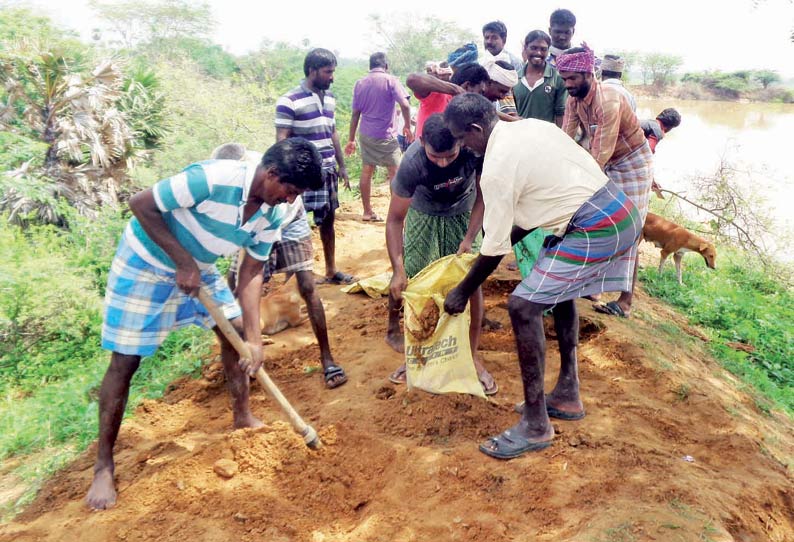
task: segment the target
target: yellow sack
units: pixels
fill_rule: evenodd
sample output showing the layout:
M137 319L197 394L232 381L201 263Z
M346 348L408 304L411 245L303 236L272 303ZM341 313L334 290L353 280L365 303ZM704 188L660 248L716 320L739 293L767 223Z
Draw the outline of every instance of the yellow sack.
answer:
M443 310L445 295L464 278L476 257L470 253L459 256L451 255L440 259L428 266L410 280L403 294L405 313L405 349L406 373L408 389L417 388L433 393L466 393L485 398L472 358L469 338L470 306L458 316L450 316Z
M342 292L351 294L363 291L371 298L377 299L384 295L388 295L392 272L389 271L370 277L359 280L341 289Z

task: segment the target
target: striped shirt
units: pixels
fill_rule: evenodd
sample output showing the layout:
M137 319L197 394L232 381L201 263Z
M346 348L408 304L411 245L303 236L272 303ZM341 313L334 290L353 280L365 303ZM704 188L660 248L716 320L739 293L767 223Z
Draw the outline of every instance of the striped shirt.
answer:
M281 239L281 228L294 218L297 206L285 204L270 206L265 203L243 224L243 214L257 165L234 160L210 160L190 165L178 174L155 184L152 189L156 205L162 214L168 229L195 260L200 269L208 269L219 257L232 255L242 246L254 258L261 261L267 260L273 244ZM175 271L175 265L166 252L147 235L137 218L133 217L124 233L125 240L134 251L149 264L168 271Z
M288 241L298 241L312 234L304 206L302 196L298 196L292 204L286 203L289 207L288 215L294 217L290 222L283 225L281 239ZM251 164L254 168L262 161L263 153L251 150L247 150L243 160Z
M310 90L304 79L298 87L294 88L277 100L275 122L276 128L286 128L291 130L291 136L302 137L312 142L321 154L323 169L335 169L335 153L332 138L335 128L334 112L335 108L335 99L331 91L325 91L322 102L319 95Z
M587 95L583 98L568 97L562 129L571 137L575 137L579 126L591 137L590 152L603 170L608 164L620 161L645 143L645 137L637 118L625 96L613 86L603 85L594 80Z

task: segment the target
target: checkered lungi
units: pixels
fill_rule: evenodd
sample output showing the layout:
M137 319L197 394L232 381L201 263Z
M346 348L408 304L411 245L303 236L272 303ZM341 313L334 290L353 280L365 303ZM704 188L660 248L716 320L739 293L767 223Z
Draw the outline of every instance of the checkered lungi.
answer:
M282 240L274 243L268 259L264 264L263 271L263 279L266 284L274 275L282 273L294 273L300 271L313 271L314 263L314 253L310 234L297 240ZM240 259L243 251L239 251L231 257L228 276L230 284L236 285L239 272Z
M616 163L608 164L605 169L606 174L632 201L638 210L643 224L647 215L650 196L650 191L653 179L653 157L649 146L647 142Z
M404 266L407 277L411 278L420 272L424 268L442 257L456 253L467 232L470 220L471 212L466 212L452 216L439 216L431 215L409 208L405 221L404 234ZM481 243L481 234L478 235L472 244L473 251L478 253Z
M633 264L635 259L638 241L642 228L639 213L629 197L617 187L613 181L609 181L581 206L571 219L563 237L547 236L537 261L529 274L516 288L512 294L529 301L548 305L608 291L631 291Z
M268 260L264 266L264 279L267 283L273 275L281 273L294 273L298 271L313 271L314 261L314 254L311 236L306 236L298 240L282 240L274 244Z
M105 315L102 328L102 347L122 354L144 356L152 355L172 330L193 324L206 328L214 328L215 322L199 300L183 293L176 284L175 274L150 265L137 255L122 238L110 269L105 298ZM201 272L202 287L207 288L215 302L219 305L228 319L238 318L242 313L228 287L214 266Z
M305 191L302 196L305 210L313 213L315 224L319 226L327 216L331 216L339 206L338 193L338 171L335 169L323 169L323 188L316 191Z

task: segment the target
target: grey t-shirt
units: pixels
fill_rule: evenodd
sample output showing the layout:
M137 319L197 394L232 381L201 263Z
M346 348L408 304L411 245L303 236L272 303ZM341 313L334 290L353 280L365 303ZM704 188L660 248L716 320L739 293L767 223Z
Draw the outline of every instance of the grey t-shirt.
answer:
M397 173L392 182L392 189L395 195L406 198L412 198L411 207L423 213L436 216L455 216L472 210L476 196L476 177L482 170L482 157L478 158L468 149L462 148L458 157L451 164L444 168L438 167L428 159L419 140L410 145L403 157Z

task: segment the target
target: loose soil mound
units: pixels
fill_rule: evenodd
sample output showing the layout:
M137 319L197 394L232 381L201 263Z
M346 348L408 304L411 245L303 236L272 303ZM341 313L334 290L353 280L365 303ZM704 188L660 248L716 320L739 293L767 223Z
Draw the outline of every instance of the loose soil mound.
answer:
M461 540L490 541L794 541L794 492L790 466L794 440L788 417L761 414L752 398L703 353L703 341L688 330L671 336L669 323L676 315L641 294L629 321L595 314L586 301L579 304L581 320L580 369L582 393L587 416L579 422L555 422L556 439L550 448L506 463L486 458L476 444L518 421L512 407L522 396L513 336L509 328L484 334L482 358L501 388L491 402L463 395L435 396L390 385L385 378L403 359L385 344L386 301L340 293L337 287L322 286L334 355L351 380L338 390L326 390L317 371L319 355L308 323L275 336L275 344L267 348L267 369L294 406L319 432L324 446L316 452L305 447L269 398L254 384L251 407L268 424L260 430L231 431L229 401L218 360L209 360L199 380L178 380L163 401L146 401L122 427L117 447L118 506L102 513L87 512L82 501L90 483L94 448L52 479L29 508L0 530L1 541L286 541L320 542ZM341 269L364 276L388 269L383 243L383 226L343 219L338 222ZM507 324L506 302L513 275L502 268L485 289L489 317ZM554 386L560 357L549 328L546 388ZM220 460L234 474L229 479L213 470Z

